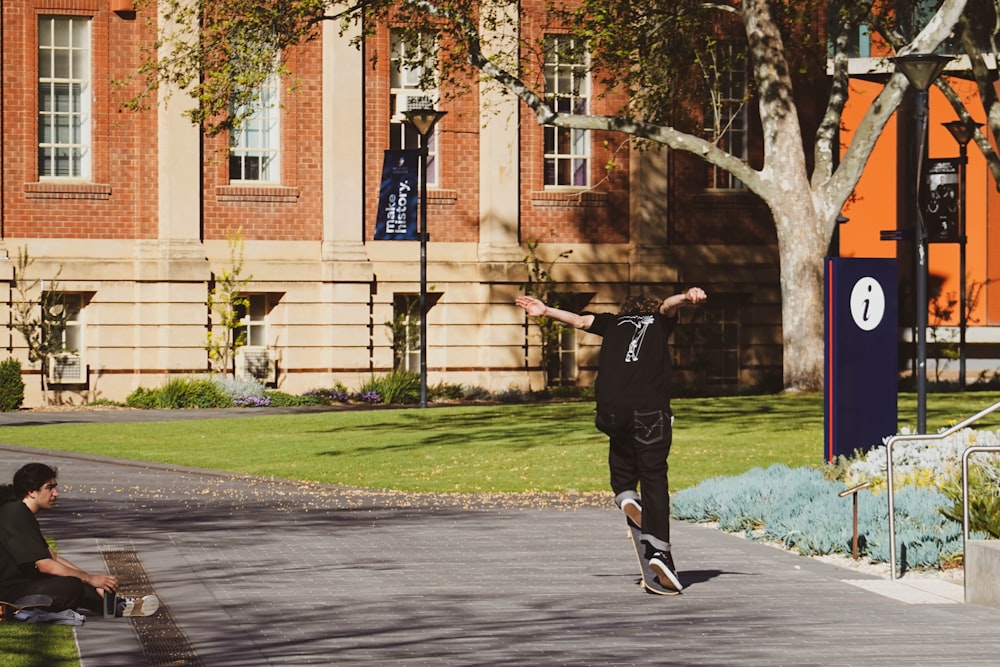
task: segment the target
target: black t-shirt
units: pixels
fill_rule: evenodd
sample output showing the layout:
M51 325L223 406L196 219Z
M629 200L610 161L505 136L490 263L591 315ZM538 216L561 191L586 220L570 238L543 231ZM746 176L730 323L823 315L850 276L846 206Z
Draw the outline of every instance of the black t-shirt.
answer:
M0 505L0 596L6 589L23 582L36 572L33 567L37 561L51 557L50 553L35 516L23 502L13 501Z
M595 315L589 331L603 337L599 358L599 370L595 386L596 400L599 408L666 409L670 407L670 395L672 360L668 342L677 322L677 317L654 313L638 315L619 315L600 313Z

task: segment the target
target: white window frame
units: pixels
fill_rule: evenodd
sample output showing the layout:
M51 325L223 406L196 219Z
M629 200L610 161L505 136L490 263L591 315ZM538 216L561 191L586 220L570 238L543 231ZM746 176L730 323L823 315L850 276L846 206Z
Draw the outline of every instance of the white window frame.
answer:
M60 346L59 353L81 354L84 348L84 314L85 302L83 293L65 292L48 292L43 301L51 304L52 313L43 313L44 317L58 320L64 316L62 328L57 332L60 338ZM61 307L61 312L55 309Z
M90 180L92 176L92 154L91 109L92 87L91 60L91 18L78 16L40 15L38 21L38 171L40 180Z
M229 167L229 179L231 183L281 183L281 104L280 77L275 74L260 88L258 97L246 107L235 109L234 115L242 115L242 122L230 132Z
M420 369L420 322L419 295L406 293L397 293L394 297L393 311L394 321L400 318L401 329L404 337L402 350L397 361L394 353L394 370L417 373Z
M405 111L420 108L437 108L440 99L439 88L422 88L420 84L425 83L425 68L434 67L433 51L435 47L430 36L416 44L406 40L401 30L393 29L390 34L390 150L420 149L420 138L414 127L405 120ZM427 136L427 182L430 187L439 186L439 159L438 134L436 126ZM432 53L428 56L422 55L428 51ZM424 65L413 64L419 62L428 63Z
M590 113L591 99L591 87L589 69L589 54L579 46L576 39L568 35L547 35L544 64L545 96L546 100L555 112L584 115ZM590 186L591 144L589 131L577 129L546 126L544 130L544 186L552 188L581 188Z
M240 335L245 333L244 345L251 347L268 347L268 316L273 304L271 295L264 293L253 293L255 294L240 295L240 299L245 299L249 302L249 306L245 307L241 304L236 305L239 321L239 325L233 329L233 336L234 342L239 339Z
M719 44L713 56L714 86L710 80L706 98L704 135L721 149L742 160L747 160L748 144L749 110L747 100L748 75L745 58L738 57L735 45L728 43ZM744 190L745 186L739 179L727 171L706 162L707 174L707 188L715 190Z
M550 371L548 377L548 385L553 386L572 386L576 384L578 374L577 357L577 330L569 326L562 326L556 339L557 347L555 352L557 368L552 370L558 371L554 376Z

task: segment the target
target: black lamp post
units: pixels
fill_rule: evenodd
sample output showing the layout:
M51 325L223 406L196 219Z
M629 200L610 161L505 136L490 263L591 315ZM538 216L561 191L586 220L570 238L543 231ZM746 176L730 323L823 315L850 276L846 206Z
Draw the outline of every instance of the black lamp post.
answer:
M967 321L966 268L966 188L967 146L974 136L976 129L983 124L970 121L956 120L942 124L949 131L959 146L960 152L959 165L960 170L959 187L959 201L958 231L960 272L960 294L959 298L960 312L959 368L959 391L964 391L966 383L966 343Z
M428 137L437 123L447 112L438 111L432 108L409 109L405 114L406 121L412 125L420 137L420 212L419 229L420 251L420 293L419 300L420 322L420 404L422 408L427 408L427 264L426 255L428 235L427 230L427 185Z
M927 232L918 204L917 209L917 222L914 232L916 256L915 282L916 286L916 336L917 360L915 369L917 384L917 434L926 433L926 334L928 310L927 287L928 262L927 257ZM953 58L941 55L912 53L892 58L897 70L903 73L917 93L917 116L916 193L918 202L922 175L922 165L926 148L926 139L929 110L928 88Z

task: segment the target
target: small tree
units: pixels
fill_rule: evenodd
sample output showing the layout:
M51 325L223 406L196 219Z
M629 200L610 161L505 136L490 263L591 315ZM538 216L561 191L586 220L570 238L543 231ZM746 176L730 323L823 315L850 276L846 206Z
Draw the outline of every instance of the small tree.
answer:
M526 295L533 296L554 308L566 308L566 294L557 290L557 284L551 273L556 263L572 254L572 250L563 251L552 260L546 262L537 255L538 239L526 243L528 254L522 259L528 273L528 281L519 285ZM539 328L542 362L546 380L546 386L550 386L554 373L559 363L559 340L566 326L550 317L533 318Z
M48 404L48 373L50 356L66 351L62 334L65 329L68 314L66 309L64 296L60 290L57 281L62 270L61 266L47 287L41 278L30 277L30 269L34 262L26 247L19 247L17 261L12 309L12 321L8 326L19 332L25 341L29 363L40 364L41 387L44 400Z
M243 277L243 256L245 244L241 228L235 231L228 229L226 233L230 254L229 268L222 268L209 284L207 304L211 319L209 325L205 348L208 353L213 372L231 374L236 351L246 344L246 330L237 331L242 327L241 315L249 308L249 300L243 293L253 276Z
M383 323L389 330L393 353L393 370L401 370L412 371L407 362L408 353L415 345L419 345L420 335L420 320L414 315L419 315L420 297L413 295L402 295L399 312L395 314L392 320Z

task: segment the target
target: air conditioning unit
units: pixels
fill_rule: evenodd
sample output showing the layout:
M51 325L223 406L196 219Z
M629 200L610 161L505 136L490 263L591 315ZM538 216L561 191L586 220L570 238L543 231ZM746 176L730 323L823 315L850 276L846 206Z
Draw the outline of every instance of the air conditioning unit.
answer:
M276 364L271 358L270 350L264 346L243 346L237 349L235 357L235 377L240 378L252 378L264 384L275 384L277 375Z
M87 368L81 355L77 354L59 354L49 356L47 360L48 376L48 383L53 385L64 384L87 384Z

